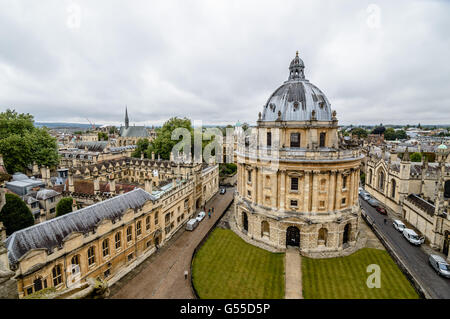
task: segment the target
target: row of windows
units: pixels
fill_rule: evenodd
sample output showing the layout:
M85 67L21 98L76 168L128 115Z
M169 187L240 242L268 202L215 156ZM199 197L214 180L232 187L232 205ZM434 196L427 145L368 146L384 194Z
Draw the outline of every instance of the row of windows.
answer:
M290 182L291 180L290 186L290 190L294 191L298 191L299 189L299 178L297 177L291 177ZM348 176L342 176L342 188L344 191L347 187ZM247 171L247 179L248 183L252 183L252 178L251 173L250 171ZM322 179L321 182L321 190L325 190L324 188L326 184L326 179ZM270 186L270 177L266 175L266 186Z
M300 147L301 139L301 134L299 133L291 133L290 136L290 147ZM319 138L319 146L321 147L325 147L326 139L326 134L325 132L321 132ZM267 136L266 140L267 146L272 146L272 136L271 132L267 132Z

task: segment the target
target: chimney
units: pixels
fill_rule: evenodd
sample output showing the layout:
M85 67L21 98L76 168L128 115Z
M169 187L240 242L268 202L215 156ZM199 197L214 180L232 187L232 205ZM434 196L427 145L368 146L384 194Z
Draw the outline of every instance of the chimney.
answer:
M100 187L99 178L100 177L96 176L94 178L94 194L96 195L100 193Z
M174 162L174 155L172 151L170 154L170 161L173 162Z
M141 154L140 159L143 160L144 158L144 152L141 152Z
M73 199L72 206L72 211L76 211L77 209L77 205L75 199Z
M114 195L116 194L116 190L115 179L113 174L112 174L110 175L109 176L110 192L110 193Z
M152 190L153 182L151 178L150 179L148 175L147 175L145 179L145 191L151 194L152 194Z
M35 161L33 162L32 173L33 175L37 175L39 174L39 170L38 166Z
M172 182L173 184L173 188L177 187L176 186L176 178L173 178Z
M73 193L75 191L74 188L74 184L72 172L69 171L68 179L69 187L69 192Z
M154 162L155 158L155 154L156 153L152 152L151 157L151 158Z
M158 161L160 161L161 160L160 155L159 153L158 155Z

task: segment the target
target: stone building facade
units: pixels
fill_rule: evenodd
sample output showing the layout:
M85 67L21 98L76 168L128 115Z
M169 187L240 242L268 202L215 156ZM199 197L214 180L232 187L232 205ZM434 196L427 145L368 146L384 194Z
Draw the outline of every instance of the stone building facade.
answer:
M53 287L58 290L63 290L84 282L89 278L100 278L113 283L123 274L124 269L130 269L138 259L147 258L159 247L165 244L182 225L195 214L194 203L194 184L192 179L175 181L157 192L148 193L140 188L37 225L13 233L6 241L10 266L16 273L17 285L20 298L49 287Z
M281 250L289 246L297 246L302 254L311 255L324 254L328 256L335 256L355 246L359 230L360 209L358 199L359 173L362 156L358 147L338 138L338 123L335 111L331 110L330 104L325 95L315 86L304 78L304 63L297 55L291 63L289 68L290 72L288 80L275 91L264 106L263 112L259 114L257 124L250 135L238 134L240 138L236 153L238 172L237 191L235 195L235 210L234 221L238 232L254 241L263 243Z
M449 258L450 230L450 217L448 213L448 209L450 202L450 164L448 163L449 153L446 145L441 145L435 149L436 155L436 162L428 163L426 159L422 162L410 162L408 148L400 160L394 150L387 152L385 147L380 148L370 145L365 168L365 190L389 209L398 214L425 236L431 247L441 251Z

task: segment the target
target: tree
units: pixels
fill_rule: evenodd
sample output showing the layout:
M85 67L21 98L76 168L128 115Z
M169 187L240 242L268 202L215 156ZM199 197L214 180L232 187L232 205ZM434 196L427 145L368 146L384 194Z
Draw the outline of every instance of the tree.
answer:
M172 140L171 137L172 131L177 128L186 128L191 134L191 150L194 146L194 131L190 120L186 118L180 119L182 118L174 117L164 123L164 125L160 128L156 129L157 136L150 144L147 149L147 157L150 158L152 152L160 155L162 159L170 160L170 154L173 148L180 140Z
M396 138L396 133L394 129L392 128L387 128L384 132L384 136L385 140L395 140Z
M383 134L386 130L387 129L383 126L381 125L376 127L372 130L371 134L376 134L380 135Z
M408 139L408 137L405 130L400 130L396 131L396 139Z
M365 138L369 135L368 134L367 130L366 130L362 128L353 128L351 132L352 132L352 134L357 136L359 138Z
M411 154L410 155L410 160L413 162L421 162L422 158L422 157L421 153L415 152Z
M73 197L63 197L58 203L56 207L56 216L58 217L66 214L72 212Z
M5 194L6 203L0 212L0 220L6 228L7 235L10 235L14 232L34 225L34 218L30 210L22 199L18 196L14 194Z
M35 162L39 165L43 165L52 167L57 165L59 161L58 148L55 138L51 137L46 127L38 128L34 127L34 123L33 116L29 114L19 114L15 111L9 109L0 114L0 152L3 156L6 169L10 174L19 171L24 171L26 167Z
M104 132L98 132L98 140L101 141L107 141L108 139L108 134Z
M147 152L148 146L149 148L150 143L148 139L139 139L136 144L137 146L135 150L133 152L131 156L133 157L140 158L142 153L144 154L144 157L148 157Z

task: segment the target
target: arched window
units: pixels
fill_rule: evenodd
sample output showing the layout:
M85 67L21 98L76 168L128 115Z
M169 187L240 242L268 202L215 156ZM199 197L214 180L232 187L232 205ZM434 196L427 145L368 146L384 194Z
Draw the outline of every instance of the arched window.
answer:
M136 231L138 236L141 235L142 231L141 221L138 221L136 225Z
M54 287L55 287L62 283L62 278L61 267L60 265L56 265L52 270L53 283Z
M150 224L150 216L147 216L146 219L146 230L148 231L149 230L151 225Z
M95 250L94 246L91 246L88 250L88 265L90 266L94 264L95 262Z
M76 255L71 258L72 272L72 274L76 274L76 273L80 272L80 255Z
M35 292L42 290L43 287L42 282L42 278L38 277L40 278L37 278L33 281L34 291Z
M324 245L326 246L327 241L328 231L327 229L322 227L323 228L319 229L318 238L318 245Z
M105 257L109 255L109 241L110 240L106 239L102 242L102 247L103 257Z
M371 185L372 185L372 169L369 169L368 183Z
M385 177L384 173L381 169L378 176L378 186L379 190L384 191L384 187Z
M127 242L131 242L132 240L132 226L129 226L127 229L126 234L127 232Z
M395 198L396 192L396 183L395 179L392 179L391 184L391 197L394 198Z
M115 235L115 247L116 249L120 249L121 247L121 233L119 232L118 231Z
M243 225L243 229L246 231L248 231L248 217L246 213L244 212L242 212Z
M327 133L323 132L321 133L320 134L320 145L318 146L322 147L325 147L326 138L326 134Z
M351 224L349 223L350 224L346 224L344 228L343 239L343 244L345 244L349 242L351 238Z
M262 221L261 224L261 237L265 237L269 238L270 236L270 227L268 222L266 221Z

